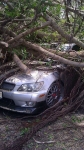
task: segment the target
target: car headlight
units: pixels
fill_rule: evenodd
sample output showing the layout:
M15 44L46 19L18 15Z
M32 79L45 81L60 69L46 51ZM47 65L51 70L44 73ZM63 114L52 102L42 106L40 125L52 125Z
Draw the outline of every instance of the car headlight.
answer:
M23 84L19 87L17 91L31 92L35 92L39 91L42 87L44 83L42 80L41 82L37 82L33 83Z

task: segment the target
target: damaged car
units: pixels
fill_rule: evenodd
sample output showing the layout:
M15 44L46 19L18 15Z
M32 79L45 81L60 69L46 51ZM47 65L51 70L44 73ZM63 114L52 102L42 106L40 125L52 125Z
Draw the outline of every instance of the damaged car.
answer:
M36 70L31 70L30 73L26 74L19 73L8 78L4 80L0 86L0 108L2 108L8 110L22 113L33 114L37 113L41 110L45 109L49 107L51 107L59 101L61 101L63 98L63 90L64 88L63 83L60 79L60 75L58 71L57 70L53 71L49 70L48 71Z

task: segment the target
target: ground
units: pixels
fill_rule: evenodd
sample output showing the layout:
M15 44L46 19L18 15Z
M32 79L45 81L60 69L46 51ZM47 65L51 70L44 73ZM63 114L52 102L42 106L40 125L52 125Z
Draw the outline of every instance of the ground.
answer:
M56 121L52 123L47 125L41 129L25 144L22 150L84 150L84 112L82 111L77 111L61 117L56 120ZM30 128L34 122L35 119L33 118L26 118L28 117L22 114L10 113L12 112L5 111L2 109L0 109L0 148L3 144L7 145L11 143L17 138L24 135ZM37 117L37 122L39 122L38 118ZM24 119L25 118L27 119Z

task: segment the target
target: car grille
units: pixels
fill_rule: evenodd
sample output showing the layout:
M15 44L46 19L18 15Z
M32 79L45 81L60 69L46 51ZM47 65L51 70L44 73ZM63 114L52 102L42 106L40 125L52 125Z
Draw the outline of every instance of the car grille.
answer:
M3 82L0 87L0 89L11 91L14 89L15 85L15 84L4 82Z
M12 99L4 98L4 96L2 100L0 100L0 105L3 105L5 107L15 106L15 104L13 100Z

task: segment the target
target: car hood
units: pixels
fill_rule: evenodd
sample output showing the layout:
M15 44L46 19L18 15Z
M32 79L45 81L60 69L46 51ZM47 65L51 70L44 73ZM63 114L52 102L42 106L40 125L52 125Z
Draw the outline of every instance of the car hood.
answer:
M18 74L10 77L5 80L6 82L13 83L19 85L25 83L32 83L37 81L40 82L38 81L43 81L44 77L45 78L50 74L52 74L50 72L46 71L40 71L36 70L34 71L29 72L31 73L25 74Z

